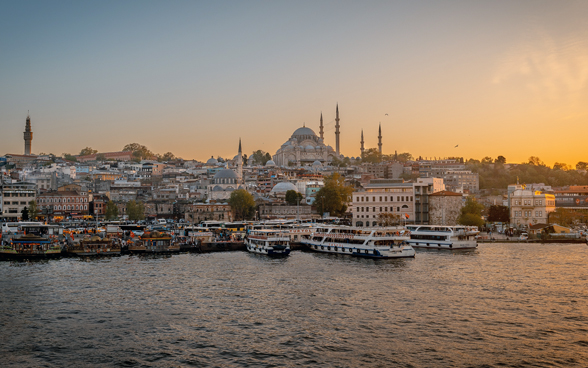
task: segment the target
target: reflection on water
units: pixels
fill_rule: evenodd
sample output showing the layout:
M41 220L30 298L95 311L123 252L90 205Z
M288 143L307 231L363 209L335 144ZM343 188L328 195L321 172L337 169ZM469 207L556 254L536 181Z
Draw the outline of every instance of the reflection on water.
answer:
M177 255L170 257L147 257L127 256L94 260L65 259L39 263L0 263L0 313L1 339L0 360L3 366L208 366L216 367L269 366L324 366L329 367L380 366L449 367L478 366L588 366L588 299L586 262L588 249L585 245L483 244L476 250L464 252L418 251L415 259L377 260L295 251L289 257L275 259L243 252Z

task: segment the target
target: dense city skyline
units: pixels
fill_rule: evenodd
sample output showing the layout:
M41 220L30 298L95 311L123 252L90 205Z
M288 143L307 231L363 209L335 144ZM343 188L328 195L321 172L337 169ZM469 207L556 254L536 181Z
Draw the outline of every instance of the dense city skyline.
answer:
M365 3L317 2L226 2L206 3L184 2L33 2L4 2L0 20L0 97L1 153L23 153L25 120L30 109L34 153L75 154L88 145L101 151L116 151L135 141L158 153L171 152L186 159L207 160L211 155L231 158L236 154L238 141L242 137L244 154L260 149L274 154L296 129L306 124L318 134L320 114L324 117L326 144L335 147L335 105L340 104L341 154L359 157L361 129L364 133L366 148L377 147L378 124L382 123L383 153L410 152L415 156L475 158L505 156L509 162L526 162L529 156L539 156L548 166L560 161L572 165L586 160L584 138L588 113L588 26L584 20L588 3L578 1L454 2L371 2Z

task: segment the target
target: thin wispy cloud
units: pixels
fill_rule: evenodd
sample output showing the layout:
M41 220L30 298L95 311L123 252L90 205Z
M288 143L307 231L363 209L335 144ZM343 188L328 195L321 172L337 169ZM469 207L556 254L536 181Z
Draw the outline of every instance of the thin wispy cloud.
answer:
M562 40L538 31L532 41L528 39L517 44L501 59L493 80L494 84L519 83L531 92L550 99L560 99L588 88L588 39L578 36L566 38Z

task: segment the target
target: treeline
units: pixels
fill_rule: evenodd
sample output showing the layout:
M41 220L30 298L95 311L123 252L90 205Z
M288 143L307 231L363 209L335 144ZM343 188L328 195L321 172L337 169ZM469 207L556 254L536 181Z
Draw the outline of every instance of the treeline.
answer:
M508 185L518 183L543 183L551 186L558 187L572 185L588 185L588 176L585 171L586 165L584 162L579 162L576 166L576 170L572 169L568 164L556 163L552 169L543 163L539 158L531 156L528 163L506 165L503 157L499 156L495 161L488 157L481 160L477 160L471 159L466 162L466 168L474 172L479 174L479 179L480 189L505 189Z

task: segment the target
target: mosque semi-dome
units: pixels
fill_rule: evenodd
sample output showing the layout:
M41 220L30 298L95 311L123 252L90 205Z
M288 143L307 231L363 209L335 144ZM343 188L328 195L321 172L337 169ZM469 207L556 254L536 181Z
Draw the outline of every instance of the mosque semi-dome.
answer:
M293 190L298 192L298 190L295 185L289 182L280 182L273 187L271 191L271 194L284 194L289 190Z

